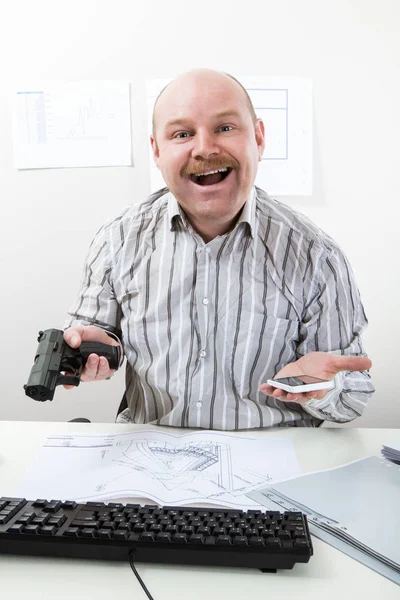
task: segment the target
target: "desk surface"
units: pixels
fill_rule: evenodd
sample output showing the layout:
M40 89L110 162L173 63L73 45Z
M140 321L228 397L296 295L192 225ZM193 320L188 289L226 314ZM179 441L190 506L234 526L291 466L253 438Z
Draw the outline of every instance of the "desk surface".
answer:
M307 565L297 564L292 571L280 571L275 574L265 574L253 569L226 569L138 564L138 570L155 600L219 600L223 597L232 600L277 598L284 600L304 598L311 600L335 600L381 598L385 600L400 600L400 591L398 586L330 546L313 537L314 555ZM1 597L39 599L109 600L117 592L121 599L146 600L145 595L127 563L24 557L0 556L0 582ZM331 428L318 428L284 429L249 432L253 436L282 436L292 438L303 473L333 467L369 455L379 455L383 443L400 445L400 430ZM98 433L131 431L135 429L151 429L151 426L102 424L18 422L0 422L0 496L13 495L15 487L34 453L40 446L46 435L54 433Z

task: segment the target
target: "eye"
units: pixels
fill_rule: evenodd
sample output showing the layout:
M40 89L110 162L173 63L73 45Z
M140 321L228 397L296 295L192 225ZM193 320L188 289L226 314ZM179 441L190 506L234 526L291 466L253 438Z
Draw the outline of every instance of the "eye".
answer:
M185 131L183 132L179 132L173 136L174 138L179 139L183 139L189 136L190 135L189 132Z
M218 131L222 131L225 132L230 131L234 128L232 126L228 125L224 125L220 127L219 127Z

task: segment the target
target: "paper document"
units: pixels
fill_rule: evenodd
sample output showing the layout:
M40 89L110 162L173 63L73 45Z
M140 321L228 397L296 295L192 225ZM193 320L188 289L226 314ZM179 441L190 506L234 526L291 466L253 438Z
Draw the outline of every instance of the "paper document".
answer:
M255 185L262 188L271 195L312 195L312 177L313 173L312 146L313 131L312 122L313 101L312 96L312 79L297 77L260 77L235 76L245 88L251 98L257 117L264 121L266 144L263 159L259 164ZM159 79L147 81L147 98L149 135L152 130L152 116L154 104L158 94L172 79ZM149 154L151 178L151 191L153 192L167 185L155 164L150 147Z
M15 496L28 498L73 499L78 501L105 500L116 498L147 498L161 505L180 505L199 503L207 503L231 507L249 508L259 505L245 496L248 492L273 481L299 474L300 470L291 439L274 437L259 438L215 432L176 434L143 430L134 432L108 435L52 435L47 438L28 469L21 484L16 491Z
M116 81L102 82L71 82L43 84L34 88L23 88L15 93L13 107L13 134L15 166L19 169L29 169L71 167L127 166L132 164L131 146L130 95L129 83Z

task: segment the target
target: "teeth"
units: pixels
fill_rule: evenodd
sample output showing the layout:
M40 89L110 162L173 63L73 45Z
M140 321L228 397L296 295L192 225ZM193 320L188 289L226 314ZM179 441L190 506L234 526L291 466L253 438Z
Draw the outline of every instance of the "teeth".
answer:
M225 172L229 169L225 168L223 168L221 169L212 171L196 175L198 176L196 177L200 177L217 173L221 172Z

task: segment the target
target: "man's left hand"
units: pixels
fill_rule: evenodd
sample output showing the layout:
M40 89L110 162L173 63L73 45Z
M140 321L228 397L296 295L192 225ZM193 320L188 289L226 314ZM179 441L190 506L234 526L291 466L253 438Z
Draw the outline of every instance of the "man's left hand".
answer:
M339 371L361 371L370 369L372 365L371 360L365 357L358 356L334 355L323 352L312 352L302 357L296 361L287 365L273 377L276 378L306 375L317 377L326 380L332 380ZM323 398L329 390L317 390L300 393L289 393L266 384L262 384L259 389L267 395L277 398L282 401L295 402L301 403L311 400L319 400Z

